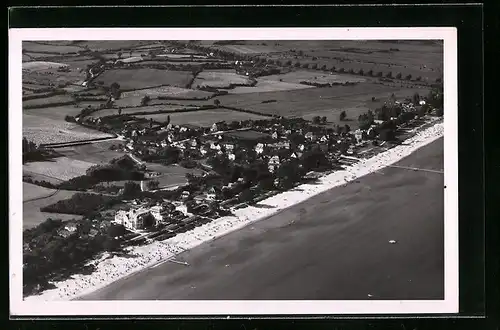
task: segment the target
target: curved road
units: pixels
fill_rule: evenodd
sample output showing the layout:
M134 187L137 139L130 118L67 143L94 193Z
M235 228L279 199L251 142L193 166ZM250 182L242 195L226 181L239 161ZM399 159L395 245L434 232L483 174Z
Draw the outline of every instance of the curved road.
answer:
M331 299L335 300L368 299L369 295L374 299L444 299L444 197L443 164L443 138L416 151L398 163L399 167L389 167L353 182L344 187L337 187L269 218L183 253L176 259L188 262L190 266L167 262L122 279L83 298L89 300L215 299ZM402 167L412 167L438 171L416 171Z

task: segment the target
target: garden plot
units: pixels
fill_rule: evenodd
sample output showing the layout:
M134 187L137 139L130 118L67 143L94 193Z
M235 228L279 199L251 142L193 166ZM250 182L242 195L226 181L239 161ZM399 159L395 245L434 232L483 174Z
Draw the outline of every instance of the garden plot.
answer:
M30 115L23 113L23 136L32 141L38 144L42 144L59 143L80 141L99 138L114 137L111 135L83 127L73 123L69 123L62 120L55 120L36 115Z
M361 77L344 75L334 74L331 75L316 71L301 71L293 71L288 73L276 75L266 76L265 79L272 81L281 81L291 83L296 83L298 84L303 81L314 82L322 84L327 83L334 83L357 82L363 82L367 79Z
M229 94L234 94L257 93L272 92L302 89L311 88L316 88L313 86L295 83L284 82L272 80L263 79L259 79L256 85L252 87L242 86L238 86L233 89L229 90Z
M180 125L189 124L204 127L208 127L214 124L215 122L224 121L228 122L244 120L249 120L268 119L268 117L224 109L213 109L209 110L205 110L185 112L145 115L138 115L137 117L141 118L152 119L159 122L165 122L170 114L171 123L174 125Z
M193 76L191 72L187 71L162 70L146 68L135 69L115 69L106 71L97 77L96 81L102 81L104 85L109 86L115 82L121 85L121 91L127 91L155 87L164 85L168 85L180 87L184 87L189 84Z
M75 101L71 95L67 94L59 94L61 95L56 95L48 97L36 98L27 100L23 100L22 105L24 109L48 107L75 103Z
M27 163L23 165L23 170L25 171L43 175L44 176L50 177L62 180L68 180L75 177L80 176L85 174L87 169L96 164L79 160L77 160L66 157L58 157L53 160L49 161L39 162L33 162Z
M67 45L52 45L39 43L32 41L23 41L22 45L22 49L27 52L33 52L58 54L62 54L77 53L84 50L83 48L77 46Z
M35 61L31 62L24 62L22 65L22 69L25 70L36 71L52 69L57 69L63 67L67 67L68 65L66 64L54 62L40 61Z
M60 106L56 107L48 107L31 109L27 109L23 110L23 114L29 115L33 115L42 117L55 120L64 120L66 115L73 116L79 115L82 109L74 106Z
M245 85L249 86L253 83L248 77L240 75L234 72L220 71L202 71L196 78L193 83L192 88L202 87L223 88L229 88L233 85Z

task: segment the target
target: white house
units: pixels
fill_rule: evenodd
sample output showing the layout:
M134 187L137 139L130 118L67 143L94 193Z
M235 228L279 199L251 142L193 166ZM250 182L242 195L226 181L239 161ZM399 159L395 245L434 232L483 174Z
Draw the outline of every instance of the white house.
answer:
M263 153L264 147L265 146L261 143L258 143L255 147L255 149L254 147L256 153L259 154Z
M426 104L425 100L422 100L418 103L421 105L425 105Z
M298 148L300 151L304 151L305 147L303 144L300 144L298 147Z
M272 133L271 137L274 139L278 139L278 134L276 131Z
M328 141L328 137L325 135L323 135L320 140L322 142L327 142Z
M232 161L236 160L235 159L235 154L231 153L228 154L228 159Z
M305 134L305 138L311 141L314 141L316 138L315 134L313 132L309 132Z
M136 209L133 208L128 211L120 210L116 212L115 217L115 222L122 225L128 229L137 230L143 229L155 225L157 221L161 221L161 215L157 214L155 217L156 212L152 212L152 210L144 208L140 208ZM152 215L154 222L152 223L145 223L146 218L147 220L148 215Z
M214 123L211 128L210 130L213 132L217 132L218 130L218 128L217 123Z
M279 156L275 155L270 158L268 164L268 168L270 172L274 172L277 167L280 163L280 161Z

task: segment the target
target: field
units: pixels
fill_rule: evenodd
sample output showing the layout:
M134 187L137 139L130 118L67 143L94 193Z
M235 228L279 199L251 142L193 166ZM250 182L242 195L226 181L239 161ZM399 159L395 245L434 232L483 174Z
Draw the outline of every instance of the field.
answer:
M37 61L33 62L24 62L22 65L22 69L25 70L35 71L52 69L56 69L61 67L65 67L68 65L67 64L52 62L40 61Z
M325 74L321 72L313 71L306 71L300 70L298 71L293 71L288 73L277 75L266 76L265 79L272 81L281 81L289 83L294 83L298 84L302 81L305 81L319 83L334 83L357 82L364 82L367 80L359 76L355 76L332 74Z
M166 114L140 115L136 117L151 119L158 121L166 121L169 114L172 121L170 122L174 125L190 124L204 127L208 127L219 121L224 120L228 122L253 119L252 120L265 119L269 118L262 116L241 112L223 109L213 109L207 110L186 112Z
M24 182L23 183L23 202L29 201L30 200L39 199L53 195L57 190L43 187L28 183Z
M356 126L358 116L369 109L374 110L382 105L389 97L393 92L397 98L411 97L416 92L424 95L425 91L418 89L398 89L382 85L370 84L362 83L362 84L351 86L337 86L326 88L313 88L278 92L258 93L252 93L220 96L219 99L223 105L259 112L265 114L270 114L279 115L287 117L302 117L306 119L310 119L315 116L326 116L330 123L339 123L339 115L342 110L346 110L348 118L353 121L347 124ZM276 100L276 102L262 103L267 100ZM373 102L371 97L376 97L377 101Z
M214 93L203 91L176 87L170 86L163 86L161 87L144 89L126 92L122 93L121 97L126 98L132 96L141 96L149 95L151 98L160 96L165 97L171 97L187 99L197 99L210 98Z
M24 100L23 103L23 108L44 107L48 107L52 105L66 104L70 103L75 102L72 96L71 96L67 94L62 94L60 95L56 95L48 97L29 99L31 100Z
M180 87L185 87L193 77L191 72L187 71L181 71L161 70L145 68L139 69L119 69L107 70L96 78L97 82L102 81L106 86L110 86L112 83L117 82L123 91L147 88L165 85L168 85Z
M74 44L83 47L87 47L92 50L97 51L124 51L132 48L146 45L150 45L154 43L153 41L144 41L122 40L92 40L90 41L80 41Z
M62 154L66 157L76 160L88 162L98 164L104 164L108 163L113 159L123 156L125 153L118 151L113 151L108 149L113 145L117 145L124 142L115 140L105 141L97 142L89 144L74 146L69 147L57 148L57 152Z
M48 197L27 201L28 197L35 194L39 187L34 185L23 183L23 229L33 228L44 221L48 218L59 219L64 220L79 219L83 218L81 216L64 214L40 212L40 208L53 204L60 200L69 198L77 192L72 191L58 190L55 194Z
M256 93L260 93L281 91L294 90L301 89L314 88L314 86L305 85L296 83L282 82L278 80L275 81L266 79L267 77L263 78L265 79L261 78L257 79L257 83L254 87L240 86L236 87L233 89L229 90L229 94L237 94Z
M27 52L42 52L56 54L61 54L76 53L83 50L83 48L75 46L67 45L50 45L42 43L31 41L24 41L22 45L23 50Z
M78 108L71 105L65 105L67 106L49 107L31 109L27 109L23 110L23 114L28 115L33 115L55 120L64 120L65 115L75 116L79 114L82 108Z
M150 106L122 108L122 114L132 114L144 112L156 112L164 110L179 110L187 107L186 106L166 105L153 105ZM118 115L118 109L102 109L104 110L99 110L91 114L92 117L102 117L114 115ZM168 114L163 114L166 116Z
M186 173L190 173L194 174L201 175L201 171L197 169L187 169L177 165L173 165L167 166L159 164L151 163L146 163L148 170L156 172L161 173L161 175L157 177L151 179L159 182L159 188L169 187L175 185L181 185L187 183L186 176L185 178Z
M23 112L23 136L32 141L38 144L59 143L70 142L84 140L107 137L111 137L111 135L107 134L80 126L74 123L69 123L62 120L57 120L46 118L41 116L25 114Z
M57 87L60 84L76 84L80 85L85 79L85 73L78 70L72 70L69 72L58 72L57 69L48 69L46 70L30 71L26 70L22 71L23 83L33 83L38 85L53 86Z
M59 157L51 161L39 162L34 162L28 163L23 165L23 171L30 172L62 180L68 180L75 177L79 176L84 175L87 169L96 164L85 161L77 160L66 157Z
M219 71L202 71L196 78L193 84L193 88L200 87L226 88L229 88L231 84L245 85L249 85L252 83L248 77L236 74L235 72Z

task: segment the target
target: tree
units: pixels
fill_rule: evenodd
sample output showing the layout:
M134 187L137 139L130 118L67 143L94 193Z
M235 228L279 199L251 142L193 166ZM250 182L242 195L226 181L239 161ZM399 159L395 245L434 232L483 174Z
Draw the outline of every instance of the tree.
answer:
M327 123L327 118L328 117L324 116L321 118L321 122L325 124Z
M215 98L214 103L215 106L219 106L220 104L220 102L217 98L216 100Z
M300 62L297 62L293 65L297 68L301 66Z
M148 189L153 190L158 188L159 186L159 182L156 180L151 180L147 182Z
M364 75L364 73L363 69L360 69L358 72L359 75Z
M421 81L422 77L420 76L418 76L418 78L417 76L415 80L417 81Z
M377 73L377 77L382 77L383 75L383 71L382 73L381 71Z
M373 70L369 70L367 73L368 76L373 76Z
M345 120L347 116L346 111L342 111L339 116L340 121L344 121Z
M321 117L319 116L314 116L312 121L313 121L314 124L320 124L321 122Z
M344 131L345 133L349 133L351 129L350 130L350 126L346 124L344 127Z
M405 77L406 79L407 80L411 80L412 76L413 75L409 74Z
M118 108L118 115L121 115L122 113L122 108L120 108L122 107Z
M396 76L397 79L401 79L402 75L402 73L398 73Z
M122 55L122 52L118 52L117 55L118 59L121 59Z
M413 96L412 100L413 104L418 105L420 101L420 97L418 93L416 92Z
M128 198L137 196L141 191L141 186L135 182L131 181L125 183L123 191L123 196Z
M387 78L392 78L392 72L388 72L386 75Z
M148 104L151 99L149 95L145 95L141 100L141 106L144 106Z

